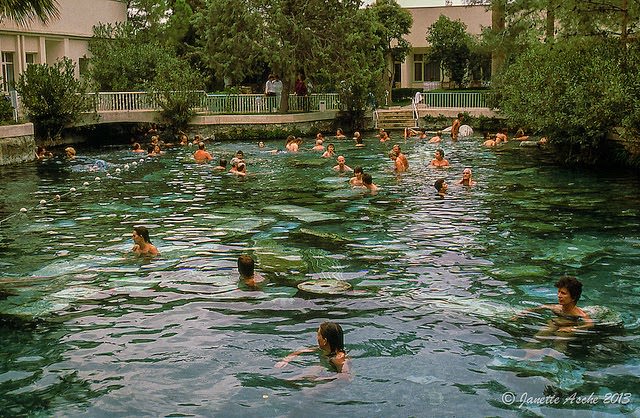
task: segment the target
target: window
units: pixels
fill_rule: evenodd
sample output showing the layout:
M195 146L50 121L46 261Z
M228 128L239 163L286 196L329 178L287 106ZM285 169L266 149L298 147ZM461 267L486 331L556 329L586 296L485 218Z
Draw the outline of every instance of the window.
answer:
M36 63L37 61L37 54L35 53L26 53L25 56L25 61L27 65L28 66Z
M6 92L11 91L15 89L14 68L13 52L2 52L2 90Z
M436 81L440 81L441 75L440 64L435 62L426 61L427 57L425 54L414 54L414 82Z
M414 54L414 81L424 81L423 78L423 54Z

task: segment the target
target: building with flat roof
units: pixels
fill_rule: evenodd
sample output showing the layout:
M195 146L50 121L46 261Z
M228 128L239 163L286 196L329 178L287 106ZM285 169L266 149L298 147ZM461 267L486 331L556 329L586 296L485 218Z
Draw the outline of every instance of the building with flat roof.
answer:
M467 31L472 35L480 35L483 28L491 26L491 11L482 5L468 6L458 5L430 7L424 7L414 6L417 2L412 3L400 2L401 5L408 3L403 8L409 11L414 19L410 34L406 38L412 46L412 50L406 58L404 63L395 63L395 87L402 87L431 89L439 86L439 82L445 80L442 74L440 63L429 61L426 54L430 47L426 39L427 30L442 14L452 20L459 20L467 26ZM484 74L488 80L490 74ZM490 65L486 71L490 73Z
M13 90L15 82L20 74L26 69L29 64L52 64L64 57L72 59L76 64L76 76L80 76L86 67L87 60L89 56L88 43L93 34L93 26L99 23L113 23L127 21L127 3L116 0L57 0L59 11L59 17L53 19L45 24L37 19L22 25L12 20L4 18L0 22L0 45L2 77L0 81L3 91L7 92Z

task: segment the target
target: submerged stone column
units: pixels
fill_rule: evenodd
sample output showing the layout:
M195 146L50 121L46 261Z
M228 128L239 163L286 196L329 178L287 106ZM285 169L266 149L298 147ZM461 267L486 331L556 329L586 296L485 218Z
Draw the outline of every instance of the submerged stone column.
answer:
M34 138L34 131L33 124L29 123L25 124L17 125L0 126L0 165L6 165L20 163L35 160L35 152L36 146Z

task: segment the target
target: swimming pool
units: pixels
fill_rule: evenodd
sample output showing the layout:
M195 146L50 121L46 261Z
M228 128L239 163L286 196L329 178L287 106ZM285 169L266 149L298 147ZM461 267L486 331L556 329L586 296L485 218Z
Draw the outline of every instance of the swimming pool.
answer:
M591 410L612 414L638 413L639 378L640 181L631 175L559 168L548 162L548 155L510 143L499 149L482 149L480 137L442 145L453 167L448 170L427 168L437 146L420 142L401 143L411 170L397 179L387 154L394 142L381 144L369 137L363 150L354 148L351 141L333 141L350 166L362 165L382 189L375 197L351 190L347 179L330 170L336 160L324 161L316 153L271 154L246 141L208 144L215 158L244 150L251 174L243 179L211 171L211 166L191 163L193 147L171 149L158 158L142 158L118 146L79 151L80 158L71 163L57 159L0 168L0 219L11 218L0 224L0 313L0 411L7 415L124 416L198 415L203 416L514 416L527 414L580 416ZM554 281L563 274L577 275L586 285L579 306L599 305L614 309L625 321L625 330L586 336L574 341L538 341L533 337L544 321L540 318L514 322L509 318L521 309L556 300ZM281 370L273 365L294 349L316 345L315 329L326 319L342 324L353 371L349 379L337 379L317 355L303 356ZM235 262L241 253L251 253L270 284L258 291L239 286ZM350 282L356 293L327 297L299 293L295 284L308 279L338 279ZM146 225L162 256L152 261L129 256L133 225ZM466 165L473 168L477 186L471 190L453 185ZM562 392L599 397L594 403L540 397ZM445 199L436 198L432 183L443 175L451 185ZM109 177L94 164L97 159L107 161ZM267 142L267 151L284 144ZM302 148L311 149L313 141L308 138Z

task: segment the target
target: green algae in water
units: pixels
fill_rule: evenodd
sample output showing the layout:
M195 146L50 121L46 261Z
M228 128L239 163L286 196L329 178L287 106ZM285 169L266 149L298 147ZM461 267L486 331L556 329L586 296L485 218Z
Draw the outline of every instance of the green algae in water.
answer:
M548 273L544 268L534 265L520 265L516 266L505 266L495 269L490 270L490 274L495 278L507 280L509 279L530 278L542 278L547 277Z
M262 208L266 211L286 216L295 218L303 222L311 223L318 222L325 222L333 220L339 220L340 217L331 213L322 212L299 206L293 205L272 205Z

